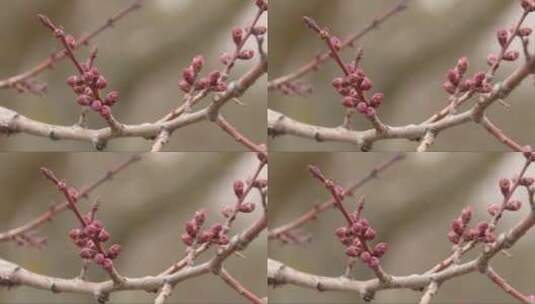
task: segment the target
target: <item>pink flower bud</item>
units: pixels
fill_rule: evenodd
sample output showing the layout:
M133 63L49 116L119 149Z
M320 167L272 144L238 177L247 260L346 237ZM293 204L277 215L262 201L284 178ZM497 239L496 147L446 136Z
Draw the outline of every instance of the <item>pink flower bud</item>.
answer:
M447 79L455 86L457 86L459 84L460 78L461 80L460 74L457 69L449 69L447 75Z
M205 77L206 78L201 78L200 80L195 83L195 90L198 91L204 90L208 88L210 85L210 81L209 79Z
M105 258L102 263L101 266L102 264L103 269L107 271L111 271L113 268L113 263L111 259L107 258Z
M506 178L502 178L499 182L499 186L502 193L505 196L509 195L510 191L511 184L510 180Z
M100 110L99 112L101 116L105 119L110 119L112 114L110 106L106 105L103 105Z
M89 106L92 100L90 96L82 94L78 96L76 100L79 105L84 106Z
M82 84L83 84L83 80L79 77L75 75L74 75L67 77L67 84L72 87L78 86Z
M451 83L450 81L447 81L443 83L442 87L447 93L451 95L455 94L456 90L456 86Z
M481 234L482 234L488 230L489 226L489 224L485 222L480 222L476 227L477 231Z
M249 50L244 50L240 51L237 57L238 59L245 60L249 60L253 58L255 54L256 53L252 50L248 49Z
M120 255L121 251L121 246L117 244L113 244L108 250L107 255L108 258L113 259L117 258Z
M223 225L221 224L214 224L211 228L212 233L213 231L214 237L221 235L220 234L223 230Z
M268 4L266 0L256 0L256 4L259 9L263 11L269 10L268 9Z
M223 217L227 218L231 217L234 211L234 208L230 206L224 206L221 210Z
M386 252L388 248L387 244L383 242L382 243L378 243L373 250L373 251L372 255L379 258L383 256Z
M368 227L363 236L365 240L372 240L376 237L376 233L374 229L370 227Z
M95 263L99 265L103 265L104 261L107 258L101 253L97 253L94 257L94 259Z
M508 202L507 202L505 206L505 209L511 211L518 211L522 206L522 202L517 200L513 200Z
M483 242L488 243L494 243L496 241L496 237L494 233L488 232L484 235L483 240Z
M72 49L74 49L76 46L76 42L75 38L71 35L67 35L65 38L65 40L68 46Z
M88 248L82 248L80 252L80 257L84 259L93 259L96 253L96 251L92 249Z
M497 38L499 43L502 47L502 48L506 46L508 41L509 34L508 34L507 30L503 29L501 29L497 31Z
M359 235L365 231L365 229L361 224L360 222L355 222L351 227L352 232L357 235Z
M232 61L233 56L231 54L227 53L222 53L219 58L222 64L226 66L227 65Z
M361 253L360 256L361 261L365 263L369 263L368 262L372 256L371 255L369 252L365 251Z
M475 88L476 87L480 87L485 79L486 79L486 76L484 72L479 72L475 74L473 78Z
M245 186L243 182L239 180L237 181L235 181L233 185L234 192L237 197L240 198L243 196L244 192L244 188Z
M364 102L359 102L356 107L357 111L362 114L366 114L368 110L368 105Z
M206 230L208 231L203 231L198 238L198 242L202 244L207 242L214 238L214 233L210 230Z
M472 217L472 211L471 207L468 206L463 209L461 213L461 219L463 224L465 225L469 223Z
M87 242L87 239L83 238L79 238L74 241L75 245L81 248L82 247L86 246Z
M487 64L490 66L492 66L496 64L498 60L498 58L494 53L493 55L492 53L487 56Z
M453 221L452 220L451 226L451 230L455 232L455 233L459 235L463 235L464 231L464 226L461 219L458 218Z
M350 96L346 96L346 98L345 96L342 102L342 105L347 108L351 108L354 107L356 99Z
M255 204L253 203L244 203L239 206L238 210L243 213L250 213L254 211L255 209Z
M333 79L331 83L333 87L337 88L337 89L342 87L344 82L343 78L339 77L338 77L334 79Z
M225 245L229 244L230 240L227 235L223 235L219 236L219 237L216 242L219 245Z
M523 9L527 12L531 12L535 10L535 3L531 0L521 0L521 5Z
M500 210L500 206L497 204L490 204L487 209L488 213L492 216L495 216Z
M198 231L198 227L197 223L193 220L189 220L191 221L186 222L185 227L186 232L191 236L194 237L196 236Z
M361 252L355 247L351 246L347 248L345 252L347 256L354 257L358 257L360 254Z
M376 112L375 108L371 107L368 107L366 111L365 116L369 119L371 119L375 117L376 116Z
M507 51L503 56L503 59L506 61L516 61L519 57L519 52L514 50L509 50L511 51Z
M93 100L91 104L91 108L95 111L98 112L101 110L103 104L102 103L100 100Z
M180 79L177 84L180 89L185 93L189 93L191 89L191 84L186 81L184 79Z
M106 242L110 238L110 234L104 229L102 229L98 235L98 239L102 242Z
M467 57L461 57L458 61L456 67L458 71L459 72L461 77L465 74L468 68L469 64Z
M194 219L197 225L199 226L203 225L206 219L206 210L204 209L199 209L201 210L197 210L194 215Z
M97 226L92 223L88 225L84 228L84 233L87 235L92 238L96 237L100 232L102 228Z
M378 267L380 263L380 260L376 257L372 256L369 260L367 264L370 266L368 267L374 268Z
M373 83L371 81L368 77L365 77L362 81L360 85L360 89L363 91L367 91L371 89L373 87Z
M533 177L522 177L519 181L519 183L520 185L528 187L534 184L535 180Z
M110 91L106 96L104 102L107 105L112 106L118 102L119 98L119 93L116 91Z
M181 235L181 239L184 244L188 246L189 246L193 245L193 241L194 241L193 237L189 234L188 233L184 233Z
M184 69L182 75L183 78L188 84L193 85L195 81L196 75L196 74L192 67L187 67L189 68Z
M382 93L375 93L372 97L370 101L370 106L377 108L383 103L384 99L384 94Z
M233 40L236 45L241 45L243 37L243 29L239 27L234 27L236 28L232 29L232 38Z
M197 55L192 59L192 63L191 65L196 73L199 73L202 69L204 65L204 59L202 55Z
M525 28L520 28L518 31L518 35L522 37L526 37L530 35L531 35L532 31L532 29L528 27L523 27Z
M449 231L448 234L448 239L449 239L451 243L456 244L458 244L460 241L460 236L453 231Z
M330 42L333 47L336 51L339 51L341 48L342 43L341 42L339 38L334 36L330 38Z
M81 232L81 230L76 228L77 229L74 229L70 230L69 235L69 237L73 240L78 240L76 239L80 238Z
M344 238L345 237L346 237L348 229L345 227L338 227L335 231L336 236L340 239Z
M473 229L468 229L465 233L464 238L466 241L470 241L474 240L477 236L478 235L478 231L477 230L472 228Z
M106 79L102 76L99 76L97 80L95 85L97 88L97 89L101 90L106 88L108 84Z

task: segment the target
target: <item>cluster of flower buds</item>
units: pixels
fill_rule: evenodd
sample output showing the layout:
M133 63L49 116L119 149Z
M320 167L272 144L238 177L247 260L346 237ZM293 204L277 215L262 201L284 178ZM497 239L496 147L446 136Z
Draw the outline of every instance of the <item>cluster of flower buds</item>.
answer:
M86 260L92 260L97 264L107 271L111 271L113 267L113 262L111 261L118 257L121 251L120 245L114 244L105 251L103 249L102 243L106 242L110 239L110 235L100 220L94 219L92 215L87 215L83 217L85 225L79 228L72 229L69 233L69 236L74 243L80 250L80 257Z
M181 235L181 239L186 246L192 246L196 243L201 244L207 243L211 243L219 245L226 245L229 243L229 239L227 235L227 231L222 224L214 224L209 228L203 231L201 231L206 219L206 210L199 210L195 212L194 218L185 223L185 232Z
M229 218L233 216L237 212L246 213L250 213L254 211L256 207L256 204L251 202L240 202L244 199L245 191L245 184L242 180L238 180L233 183L233 187L234 193L240 203L237 207L237 210L235 210L235 207L227 206L222 207L222 214L225 218ZM264 180L264 182L258 181L254 181L252 187L262 188L267 186L267 180Z
M95 218L95 214L98 208L95 205L87 215L82 215L76 204L80 196L79 192L75 188L68 186L66 182L58 179L50 169L42 167L41 171L43 175L57 186L58 190L63 193L69 204L69 208L75 213L80 222L80 228L73 229L69 232L69 236L74 243L80 250L80 256L86 260L92 260L104 269L109 272L113 270L113 264L112 260L116 259L119 255L121 251L120 245L114 244L106 251L103 244L110 239L110 235L101 221Z
M227 90L227 85L225 81L224 81L220 72L215 70L211 72L205 77L199 78L199 75L203 68L205 63L204 59L202 55L196 55L192 60L191 64L186 68L182 72L182 78L178 81L178 85L181 90L186 93L190 93L196 91L208 91L223 92Z
M535 182L535 179L532 177L526 177L524 176L519 179L517 178L512 181L507 178L502 178L499 182L499 187L502 194L505 198L510 198L512 190L512 182L516 183L529 189ZM519 211L522 207L522 201L516 200L506 199L505 205L494 203L489 205L487 210L491 216L495 216L504 211Z
M466 241L470 241L475 240L485 243L493 243L496 239L496 235L492 231L489 224L485 222L481 222L477 224L475 228L469 228L468 226L472 218L472 211L470 207L465 207L462 211L459 217L452 221L448 235L448 239L454 244L459 245Z
M353 222L348 226L340 227L336 229L336 235L344 246L346 246L346 255L350 257L357 257L371 268L375 268L379 266L381 257L385 254L388 248L387 244L383 242L376 244L375 247L371 248L368 242L373 241L376 237L376 231L370 225L367 219L361 218L358 211L350 215Z
M490 93L492 90L492 85L488 79L486 73L482 72L476 73L472 78L464 80L469 64L467 57L461 57L458 61L456 66L452 69L448 70L447 76L447 80L443 84L443 88L448 94L453 95L470 91L474 92L483 93Z
M67 83L77 95L77 103L85 107L89 107L100 114L104 119L109 120L111 117L111 107L116 104L119 98L118 92L114 91L109 92L103 99L100 91L106 88L109 84L96 66L94 66L94 61L96 57L96 49L92 50L88 59L85 63L80 63L75 57L72 51L77 45L75 38L71 35L65 33L61 27L57 26L47 17L43 15L38 15L42 23L53 32L55 37L62 42L66 52L77 68L79 75L73 75L67 78Z
M119 101L119 93L116 91L110 91L103 99L100 91L105 89L108 85L107 81L96 66L92 62L91 58L87 63L83 63L80 65L83 71L83 75L73 75L67 78L67 83L77 95L76 101L81 106L88 107L100 114L105 119L109 119L111 115L111 108Z
M245 43L245 38L250 30L254 36L264 36L268 29L264 26L256 26L251 29L248 28L244 29L240 27L236 27L232 29L232 39L236 48L236 53L234 54L224 52L220 56L220 60L223 65L228 66L232 64L236 59L243 60L250 60L255 56L255 51L251 49L241 49Z
M517 29L519 30L515 33L504 29L497 30L497 39L503 53L502 59L505 61L516 61L519 57L519 52L515 50L506 50L508 46L511 36L517 35L521 39L525 42L527 42L528 38L532 33L532 29L527 27ZM487 56L487 63L489 66L493 66L497 64L499 59L497 55L492 53Z
M346 68L349 74L344 77L337 77L332 82L333 87L337 90L337 92L343 96L342 105L347 108L353 108L368 118L373 118L376 114L376 110L380 107L384 100L384 94L379 92L374 94L370 99L365 96L367 92L372 89L373 84L369 77L365 74L363 70L354 64L347 64ZM335 37L331 37L331 42L336 47L340 45L340 41Z
M346 217L348 224L336 229L335 234L344 246L346 246L346 255L350 257L358 257L364 263L373 269L377 268L380 264L380 259L386 252L388 247L386 243L377 243L374 248L370 248L369 242L376 238L376 232L367 219L362 217L361 214L364 206L362 201L359 205L354 213L349 214L341 204L337 206ZM308 167L310 174L324 184L324 185L330 192L336 202L341 202L346 194L344 188L336 183L332 180L325 177L319 168L309 165Z

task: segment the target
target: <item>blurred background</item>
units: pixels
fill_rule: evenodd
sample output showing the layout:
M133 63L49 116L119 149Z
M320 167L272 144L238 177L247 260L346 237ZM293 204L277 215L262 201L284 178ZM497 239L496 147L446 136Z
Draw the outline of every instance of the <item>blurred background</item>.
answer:
M111 241L122 245L123 251L115 263L121 274L136 277L159 273L183 257L185 248L179 237L186 221L191 219L196 209L205 208L208 214L207 221L208 226L221 220L220 207L234 201L233 182L238 179L247 179L253 174L258 162L254 153L162 153L157 155L145 154L140 162L135 163L93 192L91 199L100 198L101 206L97 216L103 221L111 234ZM0 203L0 232L16 227L45 212L52 202L64 199L41 175L39 168L44 165L54 170L57 175L75 186L87 185L97 179L109 169L130 157L128 154L96 153L65 154L61 153L21 153L17 154L0 154L0 181L2 196ZM48 245L41 250L30 247L19 247L14 242L0 243L0 257L19 264L32 271L58 277L73 278L79 274L81 259L67 232L78 225L73 215L66 210L37 231L39 235L48 237ZM231 257L224 263L227 270L259 296L266 296L266 247L265 234L261 234L243 253L247 258ZM230 288L219 278L212 275L206 275L178 284L169 303L244 303L243 298ZM76 303L93 302L93 297L85 295L56 294L46 291L23 287L0 291L0 303ZM155 295L140 291L112 293L111 300L115 303L153 303ZM260 207L252 214L238 218L230 233L237 233L260 217ZM91 266L87 277L96 281L108 279L106 274L99 268ZM87 211L91 207L86 201L80 201L81 210ZM213 252L209 251L197 261L201 262L212 256ZM259 196L253 192L250 200L260 202ZM264 178L268 175L265 169L261 174Z
M158 120L181 102L183 96L176 84L183 68L189 65L193 56L202 53L207 61L205 71L221 68L219 54L233 49L231 27L248 25L256 13L256 8L250 1L238 0L153 0L145 2L144 7L119 21L113 29L108 29L92 42L100 48L97 63L109 83L109 87L118 90L121 96L120 102L114 107L115 116L123 123L134 124ZM0 1L0 78L6 78L34 66L58 48L58 43L36 18L37 13L47 14L55 23L63 25L67 31L77 36L88 32L101 25L116 12L130 4L132 0L103 1L22 0L18 1ZM0 90L0 104L31 118L55 124L68 125L75 123L79 114L79 107L75 102L75 96L65 82L66 78L73 73L74 66L65 59L52 70L40 74L35 80L48 83L48 93L41 97L28 94L19 94L14 90ZM257 142L266 142L266 77L262 77L240 100L248 106L243 107L231 102L222 111L226 118L246 135ZM171 151L245 150L211 122L202 122L175 132L166 150ZM79 151L90 151L94 149L90 144L71 142L53 142L48 139L18 134L9 138L0 137L0 150ZM110 141L108 151L132 151L149 150L152 142L137 138ZM253 63L240 63L231 76L233 80L251 67ZM90 127L103 127L102 119L91 112ZM88 48L76 52L80 58L87 58Z
M499 51L495 33L498 28L510 28L522 13L518 1L488 0L411 0L408 10L390 19L377 30L370 32L357 44L364 49L363 67L374 83L375 89L385 93L385 102L378 112L382 120L392 125L404 125L422 121L447 104L447 95L441 87L448 69L454 66L460 56L468 56L471 64L468 74L487 69L486 58L489 53ZM312 59L318 52L327 50L325 44L303 24L302 15L308 15L340 37L356 32L365 26L377 15L395 4L396 0L359 1L351 0L296 0L292 1L270 0L270 29L269 78L273 79L286 74ZM333 127L341 125L344 113L339 96L330 85L331 80L341 74L334 61L328 61L319 72L309 74L301 80L313 85L314 93L307 97L288 97L276 92L269 92L269 107L295 119L310 123ZM532 131L535 126L535 105L532 101L533 92L532 81L528 80L506 100L513 106L509 109L495 104L487 114L512 137L524 144L535 144L535 136ZM507 149L478 125L468 124L442 132L432 149L436 151L503 151ZM290 136L284 136L270 141L271 149L279 151L285 150L318 151L328 150L347 151L359 149L347 144L319 143ZM389 140L373 144L376 151L416 150L416 144L401 140ZM498 74L497 81L501 79L520 64L520 61L503 65ZM368 122L356 116L356 129L370 128ZM347 59L354 58L355 49L347 49L342 56ZM531 15L526 24L534 25L535 19Z
M369 183L354 194L358 197L364 195L366 199L365 216L377 230L377 242L386 241L390 249L382 259L383 268L390 274L405 275L426 271L448 255L451 245L447 238L450 223L469 204L474 210L474 223L488 219L487 204L499 201L501 197L498 182L501 177L512 177L518 174L525 161L522 155L517 153L431 153L423 155L410 153L406 159L380 174L379 178ZM310 177L305 165L314 164L320 167L326 175L345 185L367 175L372 168L392 157L394 153L303 153L296 155L289 153L270 153L270 228L286 223L329 198L327 191ZM344 273L346 259L343 247L334 234L335 229L345 223L342 215L333 209L322 214L314 221L302 226L301 232L312 236L311 242L305 245L282 245L277 241L270 241L268 248L269 256L303 271L326 276L339 276ZM473 273L447 282L442 285L434 303L514 303L513 299L479 273ZM493 259L492 266L512 285L527 294L533 293L535 234L529 233L510 250L512 258L500 255ZM270 303L359 303L358 294L335 292L322 292L286 285L269 291ZM377 293L375 303L416 303L422 294L408 290L394 290ZM525 204L521 211L506 214L498 229L509 228L529 211ZM371 279L374 274L357 262L355 277L361 279ZM529 205L524 191L519 191L518 199ZM346 205L354 208L353 200L348 199ZM531 167L527 176L535 174L535 167Z

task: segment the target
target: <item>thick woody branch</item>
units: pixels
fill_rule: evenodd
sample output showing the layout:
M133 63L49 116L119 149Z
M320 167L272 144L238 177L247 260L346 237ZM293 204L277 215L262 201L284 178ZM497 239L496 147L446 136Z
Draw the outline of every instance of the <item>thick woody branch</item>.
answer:
M404 126L389 126L385 132L379 132L375 129L370 129L362 131L356 131L350 130L340 127L333 128L303 123L288 117L281 113L273 110L268 110L268 133L273 137L285 135L292 135L322 142L327 141L348 143L363 147L375 142L388 139L406 139L412 141L416 141L423 137L429 130L433 130L437 134L444 130L472 121L472 111L469 111L454 115L448 117L436 122L427 124L412 124Z
M268 283L275 287L281 285L288 284L323 291L337 291L358 292L364 299L369 299L378 291L388 289L405 289L420 290L428 287L432 284L440 284L454 278L459 277L472 272L481 271L485 273L489 270L488 263L494 256L503 250L511 247L535 225L535 214L531 211L530 214L515 225L512 229L498 237L498 241L484 250L478 257L468 262L461 264L452 265L448 268L438 272L428 272L421 274L415 274L404 276L391 276L389 281L381 281L377 279L362 281L349 279L345 277L328 277L316 275L300 271L273 259L268 259Z
M222 263L235 252L240 250L244 250L267 226L267 218L264 214L262 217L240 234L234 237L229 245L223 249L207 262L197 265L184 268L174 273L155 276L148 276L136 278L125 277L121 284L117 284L111 280L100 282L85 281L78 279L66 279L42 275L31 271L16 264L0 258L0 287L10 287L25 286L39 289L48 290L55 293L62 292L93 295L100 301L104 301L111 293L120 291L133 290L140 290L150 292L154 292L167 285L173 286L185 280L203 275L211 272L218 273L221 269Z

